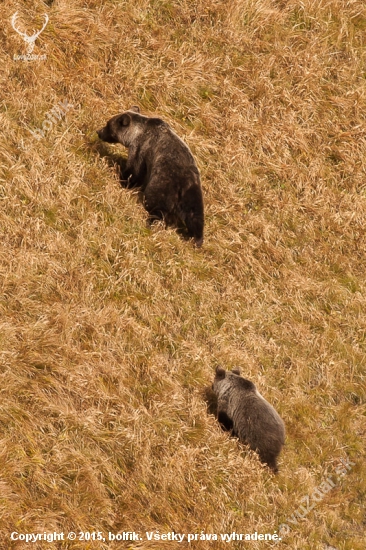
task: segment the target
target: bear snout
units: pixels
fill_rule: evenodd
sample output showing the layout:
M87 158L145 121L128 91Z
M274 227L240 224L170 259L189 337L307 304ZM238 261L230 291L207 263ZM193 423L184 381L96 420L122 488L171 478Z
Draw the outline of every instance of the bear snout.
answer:
M101 129L96 131L97 134L100 139L105 142L113 144L118 143L118 140L113 137L110 132L110 131L107 126L106 126Z

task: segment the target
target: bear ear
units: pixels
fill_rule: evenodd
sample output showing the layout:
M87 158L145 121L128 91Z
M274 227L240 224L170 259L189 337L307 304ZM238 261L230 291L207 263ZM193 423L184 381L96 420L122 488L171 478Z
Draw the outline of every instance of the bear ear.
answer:
M217 366L216 369L216 378L219 379L223 379L225 378L226 372L224 368L220 366Z
M129 125L131 121L131 116L127 113L126 113L122 115L119 120L120 125L125 127Z
M241 372L239 367L234 367L236 368L232 369L232 373L233 373L240 376L240 374Z
M138 113L140 112L140 108L137 106L133 106L129 108L129 111L132 111Z

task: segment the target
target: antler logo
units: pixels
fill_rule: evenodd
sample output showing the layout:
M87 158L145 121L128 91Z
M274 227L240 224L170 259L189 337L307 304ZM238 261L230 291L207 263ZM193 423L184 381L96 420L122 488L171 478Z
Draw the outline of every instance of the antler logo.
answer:
M47 24L49 19L47 14L44 14L45 20L43 27L37 32L36 31L33 35L29 36L25 33L19 30L16 26L17 16L18 12L15 12L11 19L12 26L17 33L22 36L23 40L27 43L27 54L31 54L33 51L35 42L38 37L45 28Z

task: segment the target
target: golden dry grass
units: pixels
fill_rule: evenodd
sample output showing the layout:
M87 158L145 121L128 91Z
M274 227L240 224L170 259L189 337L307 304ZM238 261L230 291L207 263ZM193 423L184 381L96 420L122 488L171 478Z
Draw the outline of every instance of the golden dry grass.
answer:
M74 542L26 544L9 541L10 532L77 531L150 531L190 533L273 532L284 522L292 528L277 547L295 550L363 550L365 546L365 465L366 239L366 124L366 9L363 0L197 0L160 0L19 2L8 0L0 5L1 22L0 292L0 549L188 548L187 542L97 543ZM109 117L134 104L168 121L191 147L201 171L206 211L205 244L200 252L160 224L146 230L146 214L135 194L119 187L116 163L124 148L99 144L95 132ZM229 368L238 365L286 420L287 440L277 477L220 428L207 412L201 389L210 384L217 363ZM342 457L356 464L297 526L288 521L308 495L335 471ZM9 24L15 10L24 29L39 28L46 11L51 21L37 40L33 54L47 54L46 61L14 61L13 55L25 54L25 44ZM38 142L26 128L40 128L47 112L64 99L75 107ZM190 548L268 548L274 543L196 542Z

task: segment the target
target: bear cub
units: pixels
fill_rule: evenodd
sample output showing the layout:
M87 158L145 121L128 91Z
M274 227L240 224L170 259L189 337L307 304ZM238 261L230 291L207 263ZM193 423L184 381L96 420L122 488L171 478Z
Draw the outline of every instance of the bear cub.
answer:
M138 107L134 106L127 111L110 119L104 127L97 131L99 138L108 143L119 143L128 148L128 156L126 168L121 175L128 187L140 187L143 193L145 207L149 214L149 223L156 219L163 219L167 225L183 223L189 236L193 238L196 246L200 247L203 243L204 213L202 192L199 172L192 154L187 146L170 127L167 123L160 119L141 115Z
M252 382L242 377L239 369L233 369L230 373L221 367L217 367L212 389L217 398L217 409L216 415L218 420L226 430L232 429L232 434L238 437L240 441L249 445L251 449L258 453L261 461L269 466L275 473L278 471L277 458L285 441L285 429L283 421L276 411L260 394Z

